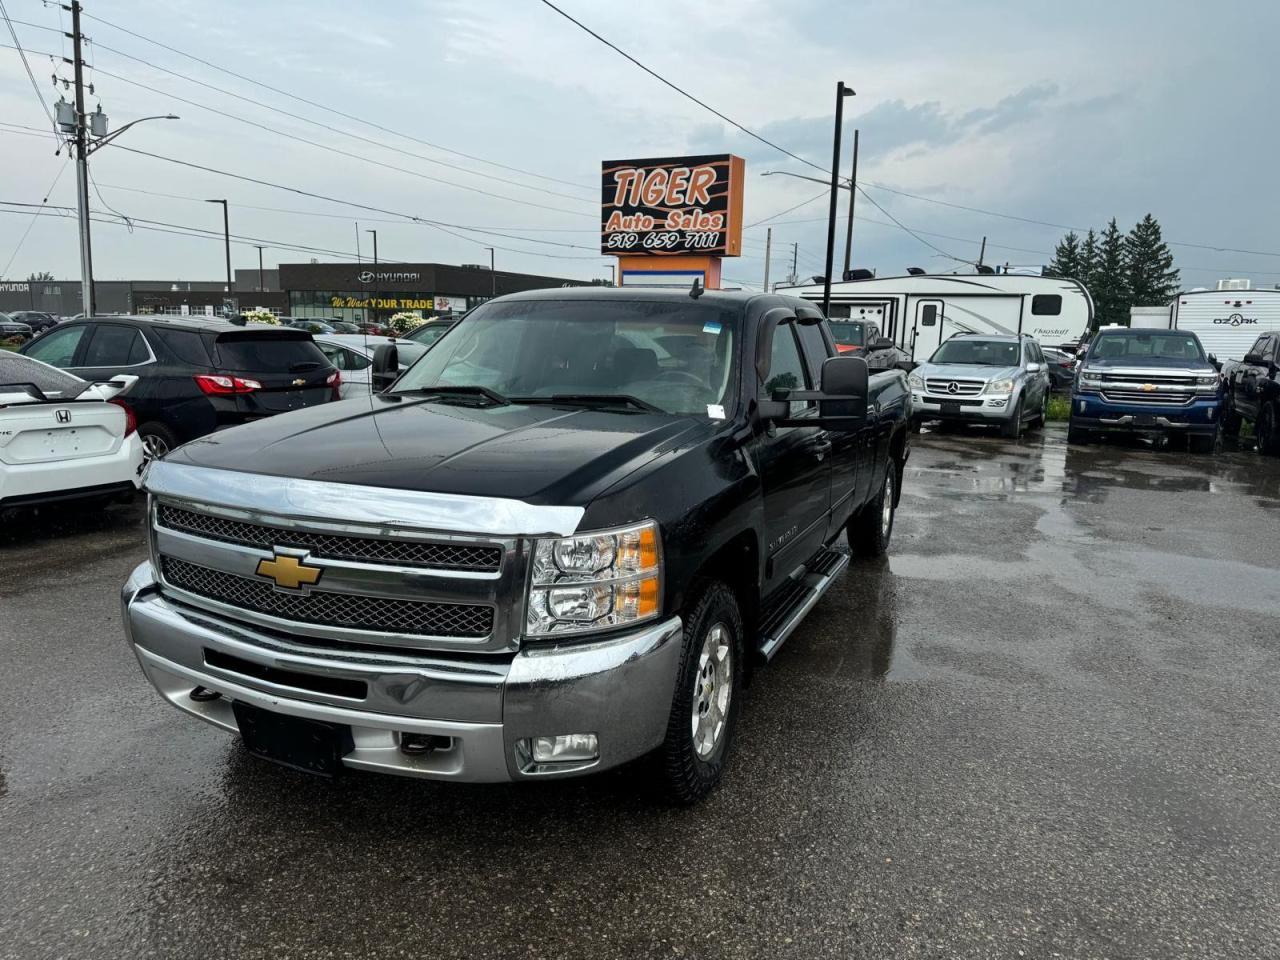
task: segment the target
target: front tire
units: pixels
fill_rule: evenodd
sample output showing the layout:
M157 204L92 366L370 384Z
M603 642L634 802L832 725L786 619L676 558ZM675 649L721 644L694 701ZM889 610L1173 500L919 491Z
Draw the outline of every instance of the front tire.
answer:
M1276 401L1271 401L1262 406L1255 426L1258 450L1261 454L1275 456L1280 454L1280 409Z
M720 781L733 738L741 698L745 648L743 624L736 596L723 582L711 582L694 603L685 620L682 655L666 738L660 750L666 790L670 800L681 805L691 805L704 799Z
M1010 418L1003 426L1002 433L1005 438L1018 440L1020 438L1023 426L1023 399L1021 395Z
M1221 426L1221 431L1224 436L1233 438L1238 437L1242 424L1242 419L1236 410L1231 399L1227 399L1223 406Z
M1069 421L1067 441L1069 445L1081 445L1089 443L1092 439L1092 435L1088 430L1076 426Z
M886 469L878 496L849 521L846 532L847 541L854 555L866 559L874 559L882 556L887 552L892 534L896 511L898 472L894 462L890 461Z
M1188 436L1189 451L1194 454L1209 455L1216 455L1221 449L1222 445L1221 430L1216 430L1211 434L1200 434Z

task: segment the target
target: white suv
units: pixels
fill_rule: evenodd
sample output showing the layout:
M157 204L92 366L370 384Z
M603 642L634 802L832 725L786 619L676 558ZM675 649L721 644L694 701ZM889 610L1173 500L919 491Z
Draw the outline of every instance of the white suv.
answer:
M912 395L913 427L917 428L922 421L935 420L1000 426L1005 437L1018 438L1025 425L1043 427L1051 386L1048 365L1036 340L1028 335L1000 336L957 334L943 343L927 361L914 369L908 379Z

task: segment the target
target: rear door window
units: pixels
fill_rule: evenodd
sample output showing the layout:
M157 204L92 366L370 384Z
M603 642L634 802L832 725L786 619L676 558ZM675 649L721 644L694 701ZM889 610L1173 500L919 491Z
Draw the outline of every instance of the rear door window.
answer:
M308 335L231 333L219 335L215 345L218 366L225 370L271 373L296 372L330 364Z
M150 353L138 329L117 324L101 324L96 326L84 356L77 366L84 367L120 367L137 365L149 361Z
M30 346L26 351L27 355L53 366L66 368L72 365L77 349L87 329L87 325L78 325L54 331Z
M154 333L181 363L193 366L206 367L212 365L203 336L195 331L158 328Z

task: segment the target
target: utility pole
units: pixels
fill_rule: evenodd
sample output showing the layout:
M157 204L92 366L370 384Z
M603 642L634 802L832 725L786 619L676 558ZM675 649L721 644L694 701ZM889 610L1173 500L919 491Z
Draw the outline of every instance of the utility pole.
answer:
M94 295L89 210L89 185L87 161L86 118L84 99L82 41L80 21L81 7L79 0L72 0L71 6L75 95L75 140L77 175L77 193L82 277L82 309L86 316L92 316L97 311Z
M798 270L797 266L798 258L798 242L793 242L793 259L790 280L790 285L795 285L798 281Z
M771 255L771 246L772 228L767 228L766 241L766 246L763 285L763 289L766 293L769 292L770 259Z
M258 252L259 265L258 278L259 279L258 288L258 292L265 292L264 274L263 265L263 253L264 247L261 245L255 245Z
M831 277L834 266L834 248L838 199L840 150L843 116L843 102L846 96L854 96L854 91L839 80L836 90L835 121L833 139L833 156L830 187L830 193L822 311L824 316L828 315L830 303Z
M982 239L978 264L979 269L983 266L985 256L986 236L984 235Z
M486 248L490 254L491 291L491 298L496 296L496 287L495 258L495 247Z
M373 261L374 267L378 265L377 229L367 229L365 232L372 234L373 240Z
M844 267L841 279L847 279L847 275L851 268L852 237L857 186L857 176L859 145L859 130L855 128L850 187Z

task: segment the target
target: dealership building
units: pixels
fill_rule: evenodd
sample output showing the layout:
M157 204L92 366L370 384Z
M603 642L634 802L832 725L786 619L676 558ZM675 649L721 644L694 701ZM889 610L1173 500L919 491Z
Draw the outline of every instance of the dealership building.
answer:
M231 291L224 281L94 281L96 306L98 314L176 314L215 315L263 307L281 315L366 321L386 318L397 312L412 312L424 316L459 314L496 295L553 287L589 285L590 281L490 270L487 266L428 263L408 264L354 263L283 264L273 270L236 269ZM0 313L33 310L69 317L81 312L81 282L77 279L0 282Z

